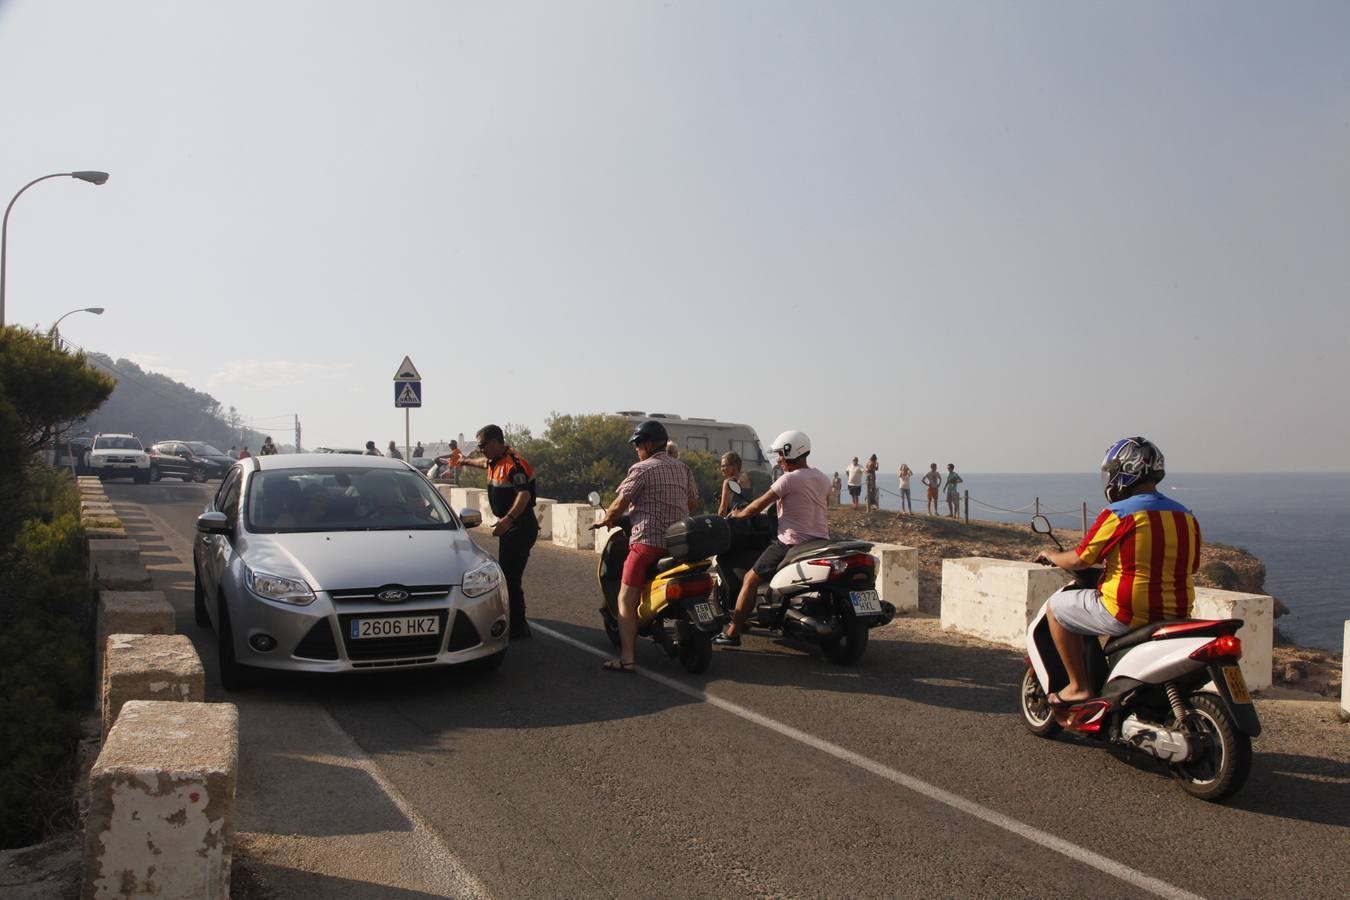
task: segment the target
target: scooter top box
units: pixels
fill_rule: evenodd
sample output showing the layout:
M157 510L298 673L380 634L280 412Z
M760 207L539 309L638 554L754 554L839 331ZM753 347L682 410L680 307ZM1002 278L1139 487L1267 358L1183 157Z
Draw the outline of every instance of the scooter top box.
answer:
M726 551L730 545L730 530L726 519L716 515L702 515L688 517L670 526L665 535L668 555L682 562L704 559Z

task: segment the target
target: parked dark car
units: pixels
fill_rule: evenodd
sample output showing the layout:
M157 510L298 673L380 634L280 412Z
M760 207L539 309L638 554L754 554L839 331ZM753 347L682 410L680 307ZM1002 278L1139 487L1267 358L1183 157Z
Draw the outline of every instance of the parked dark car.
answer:
M158 481L161 477L171 477L202 482L211 479L222 479L236 461L214 446L202 442L172 440L159 442L151 448L152 480Z

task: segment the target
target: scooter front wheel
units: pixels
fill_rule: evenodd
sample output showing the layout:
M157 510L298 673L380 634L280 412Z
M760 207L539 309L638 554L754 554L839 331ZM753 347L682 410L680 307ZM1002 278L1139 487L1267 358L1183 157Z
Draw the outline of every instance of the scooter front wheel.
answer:
M613 646L617 647L621 646L621 639L617 620L613 614L606 608L602 608L601 613L605 632Z
M1192 709L1187 739L1199 745L1192 760L1171 767L1183 790L1195 797L1212 802L1222 800L1242 787L1250 772L1252 757L1250 737L1237 729L1226 708L1218 698L1202 693L1188 698Z
M1020 686L1020 707L1024 724L1031 733L1043 737L1053 737L1061 731L1061 727L1055 719L1053 711L1032 667L1028 664Z

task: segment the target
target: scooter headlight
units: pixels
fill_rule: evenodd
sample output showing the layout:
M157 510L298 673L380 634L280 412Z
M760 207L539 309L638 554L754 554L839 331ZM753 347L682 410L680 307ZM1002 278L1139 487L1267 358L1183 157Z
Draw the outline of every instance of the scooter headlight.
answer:
M501 570L495 562L489 560L476 567L465 574L462 585L462 591L466 597L476 598L496 589L500 584L502 577Z

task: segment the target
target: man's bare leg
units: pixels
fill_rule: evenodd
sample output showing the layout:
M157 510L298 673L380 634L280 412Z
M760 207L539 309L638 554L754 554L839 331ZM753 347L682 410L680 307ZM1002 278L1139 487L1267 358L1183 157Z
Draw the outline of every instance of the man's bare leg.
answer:
M737 599L731 622L723 632L730 638L737 636L752 612L757 594L757 589L762 580L756 571L751 570L746 575Z
M1067 702L1076 702L1091 698L1091 692L1087 684L1084 636L1070 631L1059 622L1052 609L1047 611L1047 617L1054 643L1068 676L1068 685L1057 693L1060 701Z

